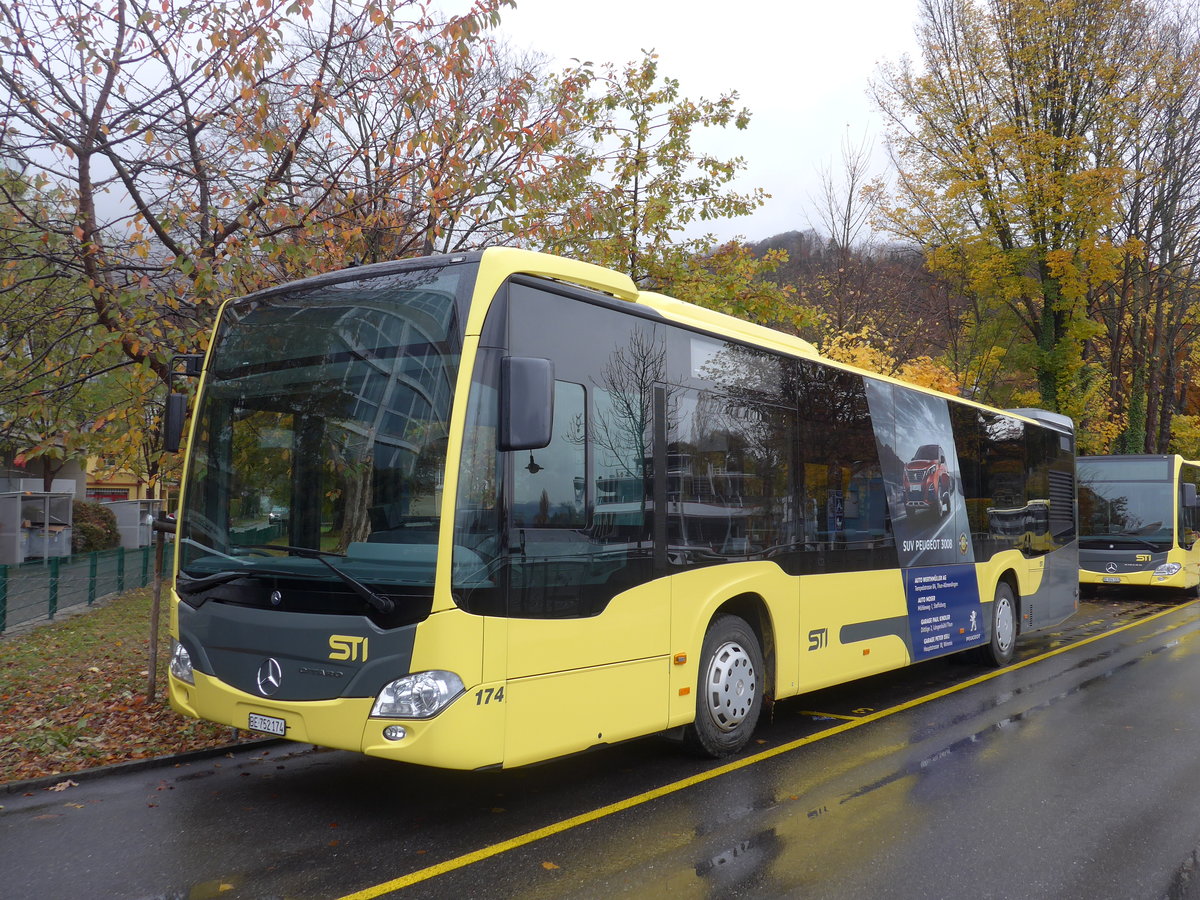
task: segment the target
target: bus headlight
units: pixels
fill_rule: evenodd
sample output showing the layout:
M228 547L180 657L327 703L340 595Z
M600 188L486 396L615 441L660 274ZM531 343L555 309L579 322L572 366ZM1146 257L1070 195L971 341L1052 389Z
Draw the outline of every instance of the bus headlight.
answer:
M176 640L172 638L169 671L174 677L186 683L194 685L194 679L192 663L190 655L184 646Z
M1175 563L1166 563L1157 567L1154 571L1154 576L1159 577L1168 577L1177 574L1182 568L1181 564Z
M398 718L428 718L437 714L465 690L463 683L457 674L446 671L433 670L409 675L395 680L384 686L373 705L371 715L375 717Z

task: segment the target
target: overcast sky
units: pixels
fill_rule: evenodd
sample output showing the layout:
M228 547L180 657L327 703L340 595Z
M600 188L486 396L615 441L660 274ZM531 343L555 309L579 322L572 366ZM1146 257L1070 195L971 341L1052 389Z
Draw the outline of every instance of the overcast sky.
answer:
M723 239L740 235L752 241L818 223L810 199L819 189L819 169L837 166L846 134L856 143L865 136L874 141L879 169L884 165L881 121L865 91L878 63L916 55L913 33L919 0L658 0L610 0L582 6L567 0L517 0L517 8L504 11L501 28L515 48L537 49L563 64L575 59L622 64L640 58L642 48L658 51L660 74L678 79L683 96L712 98L735 89L753 117L746 131L706 135L699 146L723 157L743 155L747 165L742 185L761 187L773 197L752 217L716 223L707 228Z

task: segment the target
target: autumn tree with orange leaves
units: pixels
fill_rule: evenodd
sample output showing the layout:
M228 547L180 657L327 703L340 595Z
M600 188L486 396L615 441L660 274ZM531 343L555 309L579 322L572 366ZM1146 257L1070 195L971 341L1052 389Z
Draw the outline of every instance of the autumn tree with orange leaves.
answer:
M148 391L168 376L172 355L202 349L218 301L267 283L414 246L446 246L447 235L486 223L538 165L555 111L514 99L534 88L525 72L515 70L481 86L478 73L495 49L484 38L505 0L479 0L462 16L437 21L411 0L317 6L307 0L254 4L203 2L182 9L169 2L153 7L122 0L65 7L51 0L25 0L0 9L0 164L9 175L0 203L9 221L44 235L45 241L23 241L0 286L5 298L20 298L23 281L13 271L42 267L82 298L102 342L151 378L140 378ZM143 418L148 403L133 402L109 418L96 417L86 426L110 436L111 450L133 456L157 441ZM506 188L483 201L477 188L478 160L514 133L527 137L516 160L492 177ZM2 417L15 428L53 411L58 388L6 399ZM52 453L60 428L33 437L32 455ZM438 113L461 108L473 89L480 100L463 122ZM52 315L33 308L28 327L53 330ZM369 120L382 108L399 113L387 128ZM431 119L457 129L455 142L430 126ZM399 158L405 168L378 173Z

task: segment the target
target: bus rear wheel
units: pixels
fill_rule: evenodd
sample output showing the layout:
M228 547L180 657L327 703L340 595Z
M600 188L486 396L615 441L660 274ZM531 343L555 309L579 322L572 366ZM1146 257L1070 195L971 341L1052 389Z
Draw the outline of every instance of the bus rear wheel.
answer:
M684 730L684 743L692 750L702 755L718 758L737 753L749 742L762 708L764 667L761 649L755 633L743 619L730 615L718 615L710 625L703 641L694 722Z
M980 659L986 664L997 667L1007 666L1014 658L1017 632L1017 608L1014 590L1008 582L1000 581L997 585L992 606L990 642L979 648Z

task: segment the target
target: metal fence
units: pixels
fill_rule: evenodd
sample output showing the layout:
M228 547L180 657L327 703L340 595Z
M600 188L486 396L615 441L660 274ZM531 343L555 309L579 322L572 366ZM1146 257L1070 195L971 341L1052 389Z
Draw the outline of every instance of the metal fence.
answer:
M152 545L139 548L123 548L29 562L19 565L0 565L0 632L39 620L52 619L60 612L72 607L92 604L102 597L151 584L154 576L154 549Z

